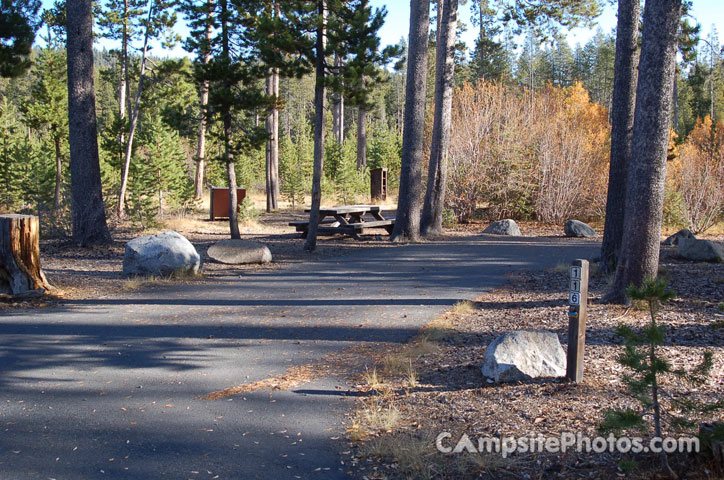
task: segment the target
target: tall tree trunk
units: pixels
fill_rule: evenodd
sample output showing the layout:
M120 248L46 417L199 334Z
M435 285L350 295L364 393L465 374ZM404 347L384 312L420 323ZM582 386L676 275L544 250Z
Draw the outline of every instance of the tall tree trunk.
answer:
M427 187L423 208L421 224L421 234L426 235L436 235L442 233L443 214L447 173L447 158L450 142L450 133L452 102L452 94L454 78L454 62L456 35L458 0L444 0L442 8L442 22L437 47L435 97L435 107L431 149L430 154Z
M117 214L119 218L123 218L125 211L125 196L127 188L134 138L137 128L140 110L140 102L143 86L147 60L147 55L153 11L154 0L149 0L148 16L147 21L148 22L145 33L144 38L138 84L132 113L130 122L128 138L125 151L124 162L122 166L121 179L117 209Z
M673 107L674 111L673 118L673 127L674 131L678 136L679 132L679 107L678 102L679 98L678 89L678 65L676 70L673 88Z
M604 271L614 272L619 259L623 235L624 221L624 210L626 203L626 185L631 152L631 146L633 131L636 88L637 83L639 0L618 0L618 12L612 108L611 116L612 124L609 177L604 232L601 250L600 268Z
M344 141L344 98L342 94L338 93L334 93L332 97L333 103L332 111L333 117L333 131L336 142L341 146ZM334 62L335 67L340 68L343 63L341 58L335 53Z
M627 182L624 229L621 253L612 290L607 296L606 301L622 303L626 301L625 288L631 284L640 286L645 279L657 277L659 256L667 151L668 147L673 85L678 39L678 29L681 13L681 0L649 1L645 4L643 37L636 100L631 157Z
M119 98L119 119L123 122L119 136L120 156L119 160L123 162L123 148L125 144L125 122L127 107L128 79L128 52L129 34L128 30L129 26L129 0L125 0L122 22L121 49L119 85L118 100Z
M196 155L195 190L194 196L199 201L203 195L205 162L205 153L206 135L208 127L208 108L210 81L204 80L201 86L200 97L200 119L198 133L198 139ZM205 65L209 63L211 59L210 45L213 33L212 10L213 1L209 1L209 10L205 33L206 44L203 61Z
M358 110L357 135L357 169L360 170L367 165L367 131L366 127L367 119L367 111L365 105L359 105Z
M410 0L410 27L403 134L402 159L398 204L395 226L391 237L391 241L415 241L419 239L421 192L421 179L426 91L428 49L427 48L430 7L430 0Z
M97 125L95 105L93 54L93 36L92 32L93 18L91 0L68 0L67 5L67 27L68 100L72 206L73 240L81 245L110 242L111 238L106 222L101 183L97 136Z
M55 188L54 195L53 210L56 214L60 208L61 200L62 169L61 139L57 132L53 132L53 138L55 150L56 170ZM54 126L53 130L55 130Z
M277 106L279 90L279 74L277 69L271 69L270 74L266 80L266 94L275 98L275 105L269 112L266 119L266 132L268 136L266 144L266 209L268 213L278 208L279 191L278 140L279 112Z
M232 148L232 121L231 106L226 102L222 108L221 113L223 124L224 157L227 168L227 176L229 191L229 213L230 235L232 239L240 239L241 237L238 222L238 215L237 208L238 204L236 175L235 171L234 154ZM230 47L228 17L228 4L227 0L220 0L220 24L222 39L222 51L221 53L223 61L230 62ZM230 90L230 85L225 85L227 91Z
M325 105L326 101L325 72L326 29L327 17L327 0L318 0L318 7L321 20L316 34L315 91L315 114L314 137L314 155L310 218L304 250L315 251L316 245L319 217L319 211L321 204L321 180L323 173L325 149Z

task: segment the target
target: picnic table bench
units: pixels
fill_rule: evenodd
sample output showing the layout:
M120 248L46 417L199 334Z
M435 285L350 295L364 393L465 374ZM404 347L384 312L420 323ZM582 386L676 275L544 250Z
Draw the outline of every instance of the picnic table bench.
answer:
M335 235L339 234L348 235L359 240L359 236L367 229L382 228L391 234L396 219L387 219L382 215L380 206L372 205L348 205L350 206L326 207L320 208L319 226L317 231L318 235ZM288 224L294 226L297 232L301 232L305 237L309 226L309 221L295 221ZM369 215L373 219L366 219L364 215ZM310 213L309 209L304 212Z

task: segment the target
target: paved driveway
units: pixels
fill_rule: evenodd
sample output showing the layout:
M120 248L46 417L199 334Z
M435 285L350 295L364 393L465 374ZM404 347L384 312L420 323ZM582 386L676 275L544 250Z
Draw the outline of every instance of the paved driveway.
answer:
M390 248L367 249L339 258L313 262L216 281L209 286L171 285L119 300L75 301L58 307L2 315L0 325L0 479L129 479L344 478L346 470L339 457L342 412L350 405L342 378L319 378L291 391L259 391L212 401L199 399L205 394L282 373L290 366L304 364L362 341L405 342L422 325L461 299L469 299L505 282L505 275L516 270L547 268L596 254L597 243L563 239L510 239L482 236Z

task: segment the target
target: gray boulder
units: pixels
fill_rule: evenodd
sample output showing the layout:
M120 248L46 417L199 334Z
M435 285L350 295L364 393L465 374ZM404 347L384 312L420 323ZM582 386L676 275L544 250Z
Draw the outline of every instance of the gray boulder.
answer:
M572 219L566 222L564 226L564 231L566 236L570 237L587 238L593 238L599 236L594 229L585 223L577 220Z
M217 262L227 264L257 264L268 263L272 261L272 255L268 247L261 243L237 239L228 239L220 241L208 248L207 253L210 258Z
M674 246L679 245L682 239L694 239L696 238L690 230L686 229L683 229L666 238L662 243L662 245L667 246Z
M724 262L724 248L720 245L712 241L692 238L680 238L678 245L678 255L688 260L703 262Z
M201 258L195 248L185 237L174 231L167 231L154 235L139 237L129 241L126 245L123 263L123 274L127 276L137 275L150 276L173 276L194 275L198 273L201 266Z
M504 220L497 221L490 224L483 232L497 235L518 236L522 235L520 230L515 221L511 219L502 219Z
M529 331L521 330L507 332L499 336L487 347L482 367L482 372L484 376L498 382L528 381L534 378L545 377L557 377L564 376L566 372L566 356L556 333L547 331Z

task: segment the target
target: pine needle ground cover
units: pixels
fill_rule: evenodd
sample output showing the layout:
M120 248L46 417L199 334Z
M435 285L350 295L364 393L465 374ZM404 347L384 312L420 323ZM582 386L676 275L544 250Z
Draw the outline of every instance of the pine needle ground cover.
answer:
M659 459L654 455L626 455L606 453L518 454L504 458L499 454L477 453L441 454L434 445L440 432L449 432L452 447L464 433L477 445L477 437L530 436L559 437L563 431L593 437L604 436L597 430L607 409L640 409L638 401L631 397L623 378L625 368L617 361L625 348L615 329L621 322L634 329L643 329L651 319L643 304L628 308L594 303L606 290L610 279L592 272L583 383L576 386L561 380L499 385L487 383L480 371L486 346L502 332L517 329L543 329L557 332L565 349L567 338L567 309L568 267L513 276L508 286L481 296L470 309L453 309L400 351L391 351L377 360L374 394L359 401L358 408L347 421L349 446L345 462L357 478L654 478L659 472ZM701 362L706 350L714 354L710 378L702 385L688 385L670 378L661 384L673 396L704 403L719 402L724 396L724 335L721 326L724 316L718 306L724 299L724 264L699 264L677 260L674 248L663 248L660 272L678 295L659 310L659 324L666 327L666 338L658 353L676 368L690 369ZM720 478L713 467L699 457L683 454L671 454L671 465L681 478ZM369 419L397 411L395 425L382 428ZM722 420L720 412L689 417L696 422ZM697 433L695 428L681 433L668 432L673 438ZM364 375L359 378L359 389L370 390ZM433 344L422 350L414 348L419 341ZM628 436L654 436L631 431ZM408 380L414 370L414 387ZM389 365L404 365L400 368L385 368Z

